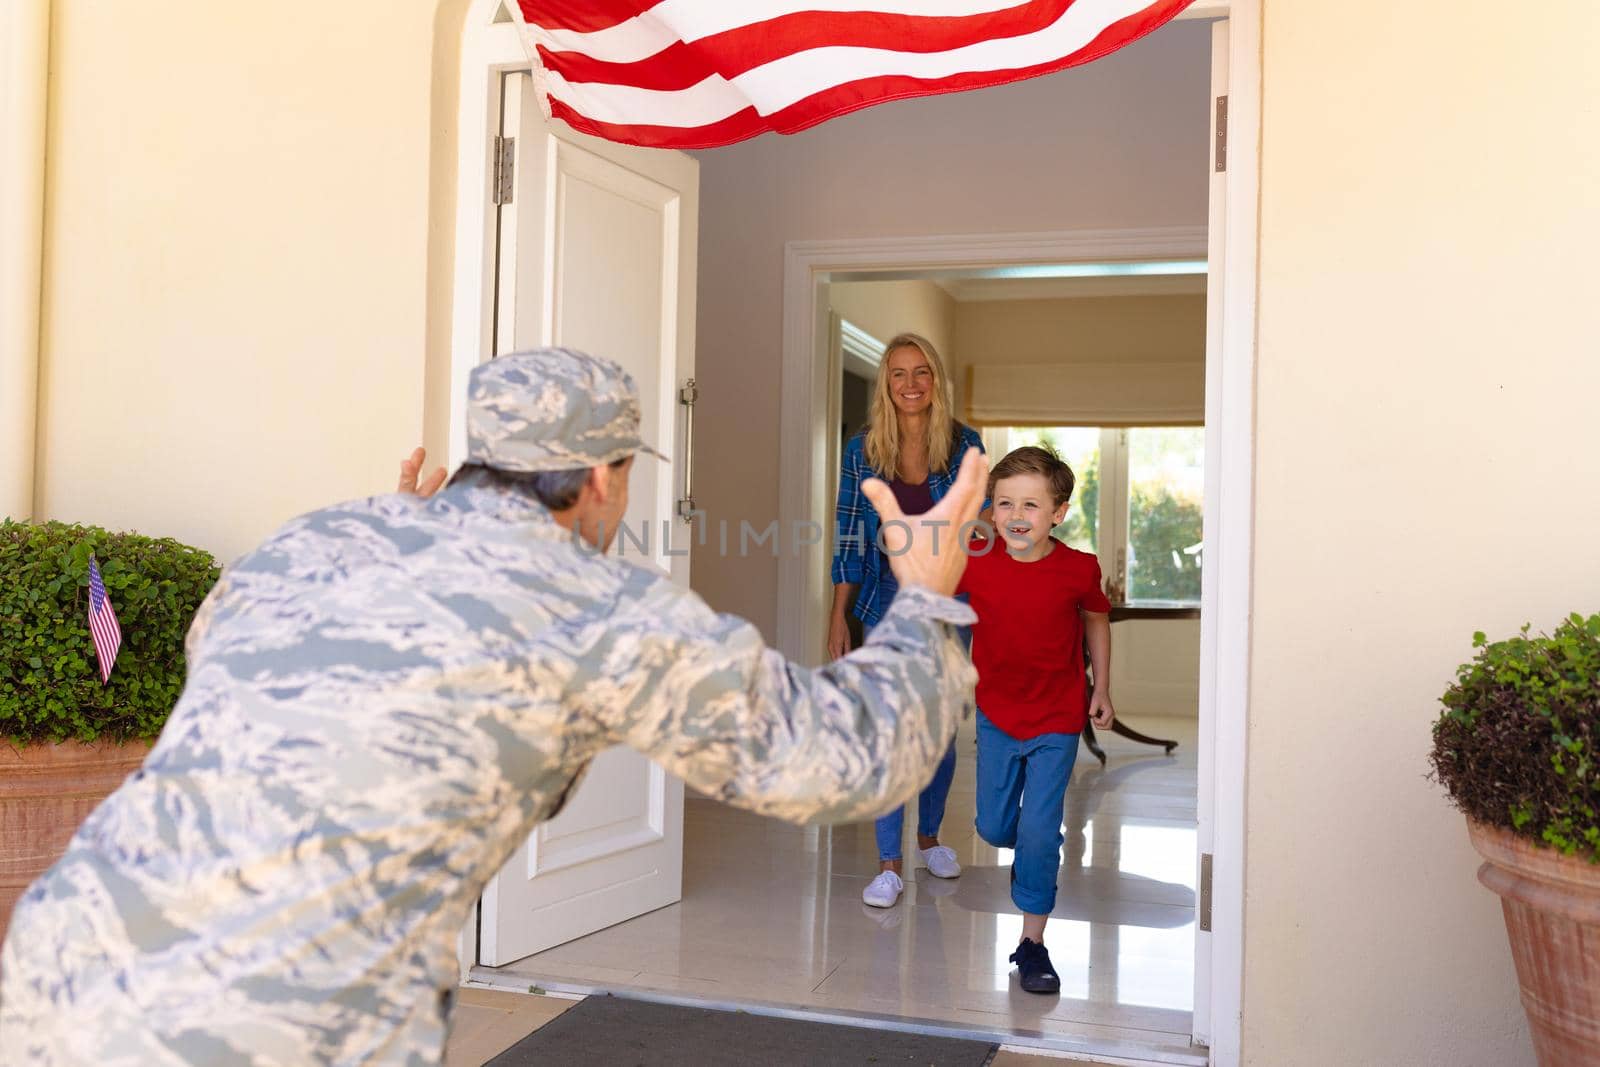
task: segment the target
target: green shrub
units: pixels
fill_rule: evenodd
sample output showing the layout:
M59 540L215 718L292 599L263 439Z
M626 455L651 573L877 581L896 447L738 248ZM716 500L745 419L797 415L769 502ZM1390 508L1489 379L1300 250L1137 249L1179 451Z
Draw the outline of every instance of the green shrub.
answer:
M1526 624L1518 636L1492 643L1480 632L1473 637L1478 656L1459 668L1456 681L1441 698L1446 710L1434 724L1433 776L1446 786L1455 805L1473 819L1540 841L1568 855L1583 855L1600 864L1600 660L1600 613L1586 618L1573 613L1550 635L1530 636Z
M220 571L211 554L173 541L54 522L35 524L7 521L0 525L0 734L15 743L106 739L117 741L157 736L178 698L185 680L184 638L196 610L217 579ZM122 645L108 683L102 686L87 621L90 553L94 554L122 632Z

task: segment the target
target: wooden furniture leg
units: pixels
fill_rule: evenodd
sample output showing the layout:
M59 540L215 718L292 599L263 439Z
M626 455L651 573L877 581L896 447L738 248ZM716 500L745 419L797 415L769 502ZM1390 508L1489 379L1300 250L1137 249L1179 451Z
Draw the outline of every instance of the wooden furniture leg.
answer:
M1179 743L1174 740L1155 739L1137 731L1128 726L1119 717L1114 720L1112 728L1114 733L1145 744L1162 746L1169 756ZM1087 728L1092 730L1092 724Z
M1112 729L1114 733L1140 743L1163 747L1165 754L1170 755L1179 743L1174 740L1152 738L1130 728L1119 715L1113 722ZM1106 754L1097 741L1093 724L1086 721L1082 735L1084 743L1104 767L1107 763ZM1093 674L1086 640L1084 648L1086 690L1092 692Z

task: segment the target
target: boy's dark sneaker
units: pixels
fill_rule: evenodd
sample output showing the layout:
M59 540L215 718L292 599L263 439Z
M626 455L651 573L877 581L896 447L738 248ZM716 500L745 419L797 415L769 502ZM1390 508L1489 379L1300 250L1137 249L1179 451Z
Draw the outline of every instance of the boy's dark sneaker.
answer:
M1043 945L1028 939L1023 939L1008 959L1017 965L1022 989L1027 992L1045 994L1060 993L1060 978L1051 963L1048 951Z

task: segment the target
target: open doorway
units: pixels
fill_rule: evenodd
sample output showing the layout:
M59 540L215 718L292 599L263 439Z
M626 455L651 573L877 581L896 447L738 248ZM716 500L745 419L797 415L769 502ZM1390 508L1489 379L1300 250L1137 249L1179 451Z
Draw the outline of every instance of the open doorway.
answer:
M684 896L678 904L539 953L499 970L503 981L837 1017L1095 1055L1158 1056L1167 1062L1204 1063L1206 1054L1193 1047L1198 886L1199 626L1203 532L1206 303L1204 234L1096 236L1093 250L1161 247L1160 259L1095 259L958 268L830 271L815 287L816 360L826 373L823 506L831 508L840 451L865 422L886 339L908 328L933 336L952 375L958 419L980 426L993 456L1026 443L1047 442L1074 466L1080 486L1059 537L1099 556L1115 593L1113 677L1120 717L1135 733L1103 736L1080 756L1065 805L1058 901L1046 936L1063 983L1060 997L1038 998L1017 990L1009 959L1022 925L1009 894L1010 851L989 846L976 834L975 723L964 724L941 836L965 868L955 881L928 877L907 840L906 895L887 911L864 906L862 888L878 870L872 825L798 829L691 796L685 803Z
M1199 647L1194 876L1196 908L1193 966L1193 1040L1218 1063L1237 1062L1243 965L1244 780L1248 665L1254 405L1256 147L1259 10L1239 4L1211 28L1208 217L1207 226L794 241L785 246L783 490L783 521L826 521L832 471L838 466L817 426L831 424L832 370L824 343L828 287L840 278L901 278L920 272L1073 264L1191 262L1205 263L1204 463ZM825 563L819 555L780 562L779 646L796 657L819 658L827 591Z
M810 315L792 317L828 326L811 340L824 408L842 416L854 377L842 356L846 335L890 336L908 326L932 336L951 375L957 417L981 429L992 458L1022 444L1048 443L1064 456L1079 476L1079 490L1058 537L1099 557L1114 600L1114 681L1120 720L1129 732L1086 746L1067 798L1058 910L1046 935L1064 982L1062 1001L1045 1012L1004 983L1018 928L1001 879L1008 860L970 834L962 844L962 887L946 899L936 895L946 887L916 871L904 908L914 941L951 922L968 925L964 944L939 956L938 967L980 976L986 960L1001 980L997 987L951 989L947 1003L905 976L906 1018L953 1020L974 1009L1006 1016L1014 1031L1063 1050L1091 1019L1103 1038L1139 1036L1147 1055L1192 1056L1199 898L1199 660L1206 468L1207 239L1202 231L1035 235L1012 244L957 239L852 249L791 247L791 266L815 254L849 268L792 270L792 299L813 301ZM958 744L958 768L945 826L971 826L970 744ZM824 512L836 493L838 457L831 434L819 494ZM968 266L914 267L909 257L967 257ZM1006 254L1031 255L1031 262L1003 261Z
M1210 820L1217 820L1216 910L1225 923L1215 956L1196 917L1195 969L1224 979L1193 984L1192 1036L1211 1043L1213 1062L1229 1062L1227 1048L1237 1035L1237 993L1242 940L1238 891L1243 860L1242 788L1207 800L1208 754L1225 750L1224 765L1242 766L1248 591L1253 254L1224 261L1221 244L1237 251L1253 248L1253 144L1235 149L1247 176L1220 179L1248 208L1223 228L1214 206L1211 226L1135 230L788 242L783 304L783 433L779 499L787 515L825 515L839 442L843 402L830 411L830 358L817 342L829 335L826 304L816 297L836 273L1171 259L1202 260L1231 279L1208 290L1210 346L1233 354L1206 366L1204 601L1201 707L1193 745L1180 744L1179 752L1196 754L1194 852L1212 852ZM919 1025L911 1002L863 1014L861 993L892 964L948 962L951 929L881 926L867 937L859 920L845 926L849 905L860 911L859 888L842 889L838 872L859 867L866 853L845 829L792 828L771 838L758 872L767 891L736 901L722 872L751 863L730 811L690 799L685 904L614 929L633 950L573 956L583 941L550 950L554 955L526 960L500 970L474 969L475 979L509 987L603 991L728 1003L781 1012L798 1009L759 993L759 981L783 972L822 996L804 1010L822 1016L881 1018L884 1025ZM959 1008L939 1012L941 1028L991 1034L1008 1042L1141 1060L1155 1054L1174 1062L1203 1062L1207 1054L1187 1043L1134 1035L1137 1025L1111 1033L1093 1012L1079 1012L1070 1030L1046 1037L1009 1014ZM817 660L808 643L821 641L823 627L808 622L806 599L827 589L783 562L777 603L779 647L796 658ZM1121 984L1140 952L1120 945L1111 959L1103 945L1084 970L1084 982ZM1091 869L1106 834L1089 820L1068 827L1067 861ZM750 967L720 964L698 973L662 969L709 944L751 959ZM754 957L750 951L756 934L782 929L793 942L783 957ZM467 333L485 316L470 288L457 293ZM700 917L668 929L663 917L696 899L705 901ZM865 957L848 969L833 953L846 942ZM855 990L822 989L831 976L846 984L859 969L867 972ZM994 911L984 945L990 953L1005 936ZM1232 108L1235 129L1255 113L1249 100ZM1082 811L1121 802L1104 789ZM1196 870L1190 910L1198 909L1205 882ZM1254 38L1248 35L1230 47L1254 59ZM1133 853L1141 846L1119 836L1115 848ZM457 256L469 272L482 255ZM1003 869L1001 856L971 866ZM1226 346L1221 337L1224 318L1234 326ZM1150 881L1182 884L1152 872ZM777 889L794 890L793 900L775 895Z

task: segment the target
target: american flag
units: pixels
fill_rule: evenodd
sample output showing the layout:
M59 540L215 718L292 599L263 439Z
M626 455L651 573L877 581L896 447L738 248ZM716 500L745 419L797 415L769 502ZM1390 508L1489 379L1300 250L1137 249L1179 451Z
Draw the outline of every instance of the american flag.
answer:
M1179 14L1192 0L668 0L519 0L518 27L535 66L534 77L548 112L577 130L621 143L658 147L699 148L730 144L769 131L792 134L839 115L884 101L1004 84L1089 62L1144 36Z
M90 564L90 600L88 616L89 625L103 684L107 682L122 642L120 626L106 591L96 560L91 555Z

